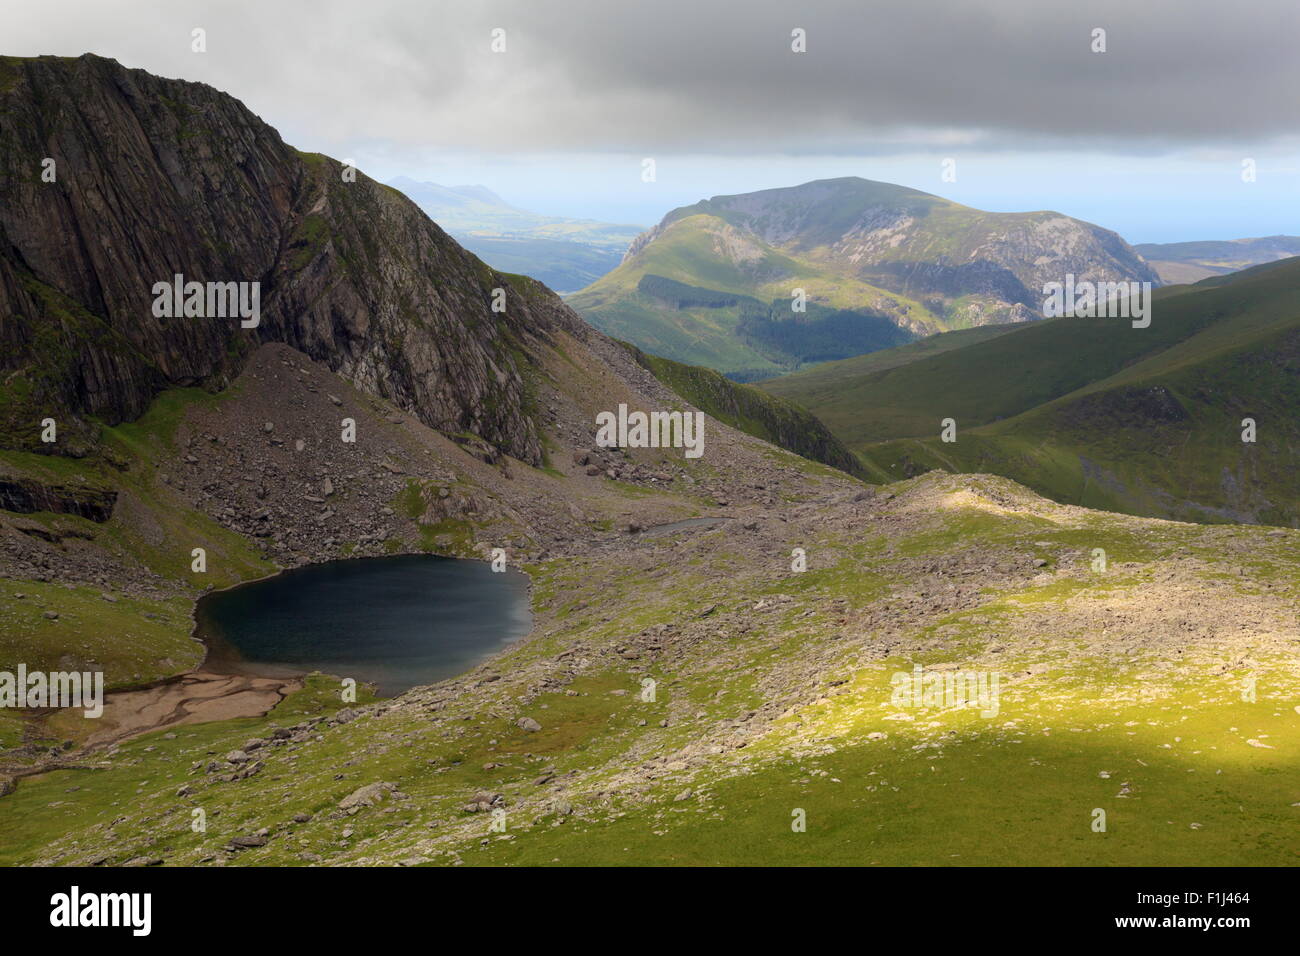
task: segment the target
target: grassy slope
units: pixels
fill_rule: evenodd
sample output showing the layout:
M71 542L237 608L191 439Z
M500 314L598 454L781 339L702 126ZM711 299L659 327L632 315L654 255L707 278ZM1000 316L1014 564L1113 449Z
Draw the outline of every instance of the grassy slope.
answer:
M824 408L843 388L874 372L881 372L1023 329L1025 323L1010 323L1003 325L984 326L936 334L905 345L844 359L824 363L792 374L755 383L758 387L774 395L803 403L815 403Z
M1038 323L1013 333L901 366L858 375L793 376L778 393L804 404L865 458L875 478L900 477L926 467L1005 474L1059 500L1122 511L1199 520L1249 520L1291 524L1300 518L1300 499L1293 476L1300 447L1295 341L1300 305L1300 262L1285 262L1158 293L1150 329L1131 329L1126 320L1066 319ZM1189 416L1185 421L1163 421L1152 406L1152 388L1166 389ZM1252 447L1239 442L1240 420L1248 415L1260 422L1260 441ZM940 420L956 418L959 438L952 445L938 441Z
M1295 330L1262 336L1222 348L1194 364L1178 365L1164 355L1020 416L959 435L957 443L942 444L934 440L902 440L869 447L862 453L881 474L903 474L928 465L962 471L993 471L1025 482L1054 499L1092 507L1195 521L1242 521L1294 526L1300 523L1300 483L1296 478L1300 451L1300 428L1294 412L1300 405L1300 333ZM1175 399L1189 418L1172 422L1146 410L1157 388ZM1260 433L1254 445L1240 441L1242 418L1255 417ZM1191 341L1188 350L1207 343Z
M864 473L861 463L822 423L804 409L783 399L766 394L751 386L733 382L713 370L687 365L645 353L633 346L628 346L636 361L674 392L707 414L739 430L769 442L801 456L861 477Z
M160 457L175 454L171 439L179 413L189 403L221 400L195 388L164 392L137 422L101 430L97 455L80 459L0 449L0 474L26 477L49 483L120 491L115 517L101 524L73 515L40 512L13 516L0 511L0 522L9 517L20 525L37 525L67 542L91 541L139 569L142 581L154 573L182 592L210 583L220 587L271 570L246 542L180 503L170 490L150 478ZM190 600L166 589L135 595L45 581L0 578L0 671L14 672L20 662L33 670L103 670L107 690L144 684L186 671L200 662L203 650L191 637ZM0 720L0 747L20 744L28 727L22 715L5 713ZM213 568L202 582L189 573L191 548L201 546L207 549ZM21 411L27 396L19 387L24 376L14 373L0 390L0 407L13 398ZM65 320L82 314L64 303L58 312ZM15 435L0 434L5 443L13 443ZM40 376L42 370L29 368L24 374ZM31 423L30 407L20 417Z
M1190 653L1171 667L1138 649L1041 638L1038 614L1085 615L1096 605L1128 608L1189 561L1200 587L1295 598L1300 578L1292 543L1249 529L1207 529L1095 514L1053 515L962 500L959 484L1006 496L1007 483L946 479L939 500L910 500L934 480L895 489L920 522L892 540L824 526L807 575L775 575L755 589L754 562L741 542L704 562L693 547L682 548L672 576L661 580L599 558L557 560L532 568L535 602L548 622L534 639L493 664L501 681L464 685L447 715L418 704L322 731L320 741L293 752L272 752L261 775L224 785L190 768L309 713L329 712L329 687L291 713L157 733L126 744L111 769L60 772L27 781L0 805L0 862L76 861L100 854L111 863L145 855L180 863L210 859L232 836L270 827L272 842L235 858L246 865L300 863L307 852L328 863L380 861L487 864L786 864L1293 865L1299 743L1294 668L1261 649L1252 661L1210 671ZM1003 556L1029 551L1050 557L1105 546L1113 562L1109 575L1069 572L1048 583L1004 590L983 607L948 615L933 631L924 662L982 660L1007 674L1033 672L1006 686L997 719L931 709L899 718L889 701L889 674L910 661L868 653L859 614L914 577L899 561L920 555L939 562L979 547ZM637 629L680 624L682 607L748 608L761 593L780 599L764 613L748 613L746 630L663 673L658 702L642 703L635 694L641 669L606 653ZM821 698L795 706L746 749L693 760L690 769L659 763L655 779L632 785L618 776L623 769L690 745L704 727L762 705L773 689L763 682L791 663L814 661L828 682ZM514 704L522 669L579 645L593 664L573 682ZM337 800L364 783L393 780L410 799L339 818ZM492 834L487 815L463 812L468 795L481 788L508 793L508 833ZM562 795L574 814L557 813L554 789L540 782L551 768L573 786ZM544 730L528 735L512 723L520 709L539 717ZM1239 686L1246 673L1259 674L1259 701L1243 702ZM616 588L622 611L613 621L598 610ZM190 832L191 809L208 812L208 833ZM1108 812L1107 833L1091 832L1092 811ZM807 833L790 831L795 808L807 811ZM994 639L1006 646L993 664L984 655ZM1135 640L1121 626L1112 641Z
M1174 262L1155 259L1148 259L1148 263L1158 274L1162 282L1169 284L1192 284L1211 277L1224 274L1229 270L1208 267L1197 264Z
M1222 316L1192 337L1110 376L1015 418L970 433L955 459L963 468L998 471L1025 481L1049 496L1090 506L1191 520L1235 520L1294 525L1300 522L1300 483L1295 474L1300 455L1300 292L1296 283L1300 263L1255 268L1232 281L1210 279L1203 290L1178 300L1184 310ZM1162 389L1187 411L1183 421L1152 420L1141 411L1154 389ZM1244 417L1257 420L1258 440L1254 445L1239 441ZM879 464L890 463L896 449L882 448L871 454Z
M246 540L184 504L170 489L152 479L157 461L177 453L172 439L181 414L194 403L221 403L231 394L212 395L198 389L175 389L162 393L139 421L101 430L103 456L79 460L0 449L0 471L41 480L119 490L118 504L110 521L100 524L72 515L45 513L0 516L24 523L34 522L71 540L89 539L129 567L139 568L139 581L157 583L155 590L133 595L43 581L0 578L0 671L13 672L20 662L35 670L103 670L108 690L142 685L186 671L200 663L203 648L192 639L192 599L206 586L223 587L276 570ZM0 746L18 743L24 724L16 717L0 725ZM202 576L191 573L191 549L202 546L208 554L208 571ZM131 464L121 469L110 462Z
M941 418L952 417L967 428L1014 415L1119 371L1126 365L1187 338L1214 321L1210 311L1177 307L1184 297L1161 290L1155 295L1159 318L1147 329L1133 329L1127 319L1056 319L1027 324L1006 335L982 340L902 365L858 373L850 362L827 370L824 376L792 378L780 393L812 410L854 449L887 439L937 434Z

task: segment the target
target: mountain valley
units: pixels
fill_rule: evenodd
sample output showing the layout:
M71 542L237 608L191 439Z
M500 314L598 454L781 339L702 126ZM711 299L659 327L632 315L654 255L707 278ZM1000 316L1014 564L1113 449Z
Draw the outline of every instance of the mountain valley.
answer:
M904 477L930 469L1003 473L1059 501L1143 515L1205 522L1234 521L1292 526L1300 525L1300 490L1295 467L1300 451L1295 410L1300 399L1300 259L1290 259L1186 286L1167 287L1156 294L1151 328L1135 329L1124 319L1065 318L1034 323L988 339L922 355L909 363L889 366L887 352L829 364L761 384L762 389L806 407L864 460L873 478ZM940 434L946 417L956 422L955 442L943 441Z
M111 693L103 719L70 709L0 710L0 864L29 866L750 865L961 866L1294 865L1300 747L1300 511L1294 498L1299 347L1294 262L1158 291L1150 329L1104 319L1038 319L1034 284L1061 271L1154 282L1149 266L1114 233L1053 213L989 214L891 185L846 179L711 200L676 211L634 244L622 266L566 302L535 278L495 270L464 249L403 194L320 154L299 152L232 96L92 56L0 59L0 669L101 670ZM529 576L533 631L459 676L387 697L321 672L276 679L212 674L192 616L201 595L307 565L400 554L500 562ZM261 321L152 314L150 289L178 273L202 282L260 282ZM704 453L598 444L596 417L619 409L705 413ZM810 331L785 337L786 317L792 284L808 292ZM816 334L849 329L871 354L837 357ZM977 709L951 691L971 675L1001 690ZM754 387L720 373L771 375L823 358L842 358ZM1241 416L1258 419L1259 443L1240 448ZM937 442L942 417L957 418L957 443ZM57 160L57 180L39 179L45 154Z

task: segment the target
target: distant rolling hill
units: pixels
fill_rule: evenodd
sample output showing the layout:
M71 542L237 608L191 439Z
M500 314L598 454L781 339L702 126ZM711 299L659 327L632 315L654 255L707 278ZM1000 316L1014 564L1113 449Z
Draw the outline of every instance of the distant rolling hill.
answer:
M1039 318L1043 284L1073 273L1078 279L1160 281L1146 263L1116 233L1054 212L988 213L907 187L849 177L739 195L720 196L675 210L634 242L621 266L568 300L595 326L650 352L690 364L707 366L742 380L756 380L816 363L875 351L943 331ZM792 309L792 298L801 288L808 302L804 313Z
M1163 244L1140 244L1133 247L1152 265L1165 283L1190 283L1215 275L1223 275L1256 265L1300 255L1300 237L1280 235L1268 237L1227 240L1195 241Z
M855 369L850 361L761 384L763 389L807 407L862 458L876 479L895 479L933 468L1007 475L1061 501L1109 510L1194 521L1238 521L1300 526L1300 258L1157 292L1150 328L1134 329L1126 320L1066 318L1033 323L1005 334L890 367L884 352L878 368ZM941 419L957 421L957 441L940 441ZM1242 419L1256 421L1257 442L1242 443Z
M628 246L642 230L640 226L611 224L598 221L541 215L514 207L483 185L446 186L399 177L388 183L408 196L457 241L495 269L530 276L561 292L580 290L619 265Z

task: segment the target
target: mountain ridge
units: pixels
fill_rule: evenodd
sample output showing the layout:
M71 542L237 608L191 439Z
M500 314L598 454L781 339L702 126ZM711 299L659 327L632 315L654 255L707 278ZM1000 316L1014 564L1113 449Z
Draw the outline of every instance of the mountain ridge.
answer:
M0 97L0 344L0 446L28 452L81 456L100 452L99 429L138 419L167 388L199 386L218 392L237 377L251 354L267 342L287 344L444 434L470 436L492 451L540 467L548 458L536 384L543 358L568 338L594 348L600 336L555 294L532 278L494 271L461 247L407 197L326 156L299 152L235 99L202 84L162 79L89 54L78 59L7 59L10 79ZM233 317L160 316L152 309L155 283L169 289L176 275L198 282L243 282L260 286L260 313L254 325ZM750 406L771 423L746 420L747 431L804 447L784 424L794 413L765 397ZM53 138L62 168L51 183L32 175L39 140ZM855 460L825 441L806 445L856 469ZM43 419L56 419L57 441L42 441ZM467 201L476 203L482 187L466 187Z
M1300 255L1300 237L1283 235L1229 240L1207 240L1166 243L1146 243L1133 246L1150 262L1166 283L1191 283L1215 275L1225 275L1251 266L1294 256Z
M581 321L551 293L530 280L494 272L456 245L407 198L359 173L350 182L337 160L296 151L238 101L202 84L164 79L89 54L74 60L21 59L0 99L0 238L0 339L6 346L0 369L7 379L0 397L0 426L21 448L48 451L32 434L31 405L67 421L67 435L89 436L88 415L114 423L138 417L163 387L229 381L254 345L276 340L296 347L444 431L470 432L525 461L540 462L542 451L536 425L526 411L525 369L516 356L558 330L580 333ZM255 329L217 317L160 318L151 313L152 287L179 274L191 280L260 284L261 320ZM64 159L53 183L36 177L46 140L53 140ZM508 303L504 313L491 309L498 289Z

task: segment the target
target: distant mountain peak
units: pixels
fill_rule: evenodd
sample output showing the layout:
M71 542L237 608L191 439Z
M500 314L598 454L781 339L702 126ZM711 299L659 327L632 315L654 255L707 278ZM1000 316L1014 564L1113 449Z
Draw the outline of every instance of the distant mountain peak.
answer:
M886 319L910 338L946 330L1041 318L1043 285L1071 276L1084 281L1160 281L1145 261L1116 232L1055 212L990 213L905 186L851 176L715 197L671 210L655 228L635 238L619 268L568 301L599 328L667 357L745 376L793 369L804 363L859 354L868 340L886 342L886 336L863 334L865 326ZM790 306L797 291L809 307L801 313ZM665 299L646 290L677 289Z
M510 205L497 194L484 185L479 184L467 185L447 187L452 191L480 201L496 205L506 206Z
M445 215L445 210L469 208L475 203L509 214L533 215L508 203L492 190L482 184L447 186L431 181L420 181L407 176L399 176L389 180L388 184L406 194L434 218L440 222L440 217L430 210L437 210Z
M932 194L902 185L855 176L846 176L813 180L791 186L771 187L746 193L721 195L712 197L707 201L715 202L753 197L797 197L804 198L851 193L875 193L881 196L918 197L943 200Z

